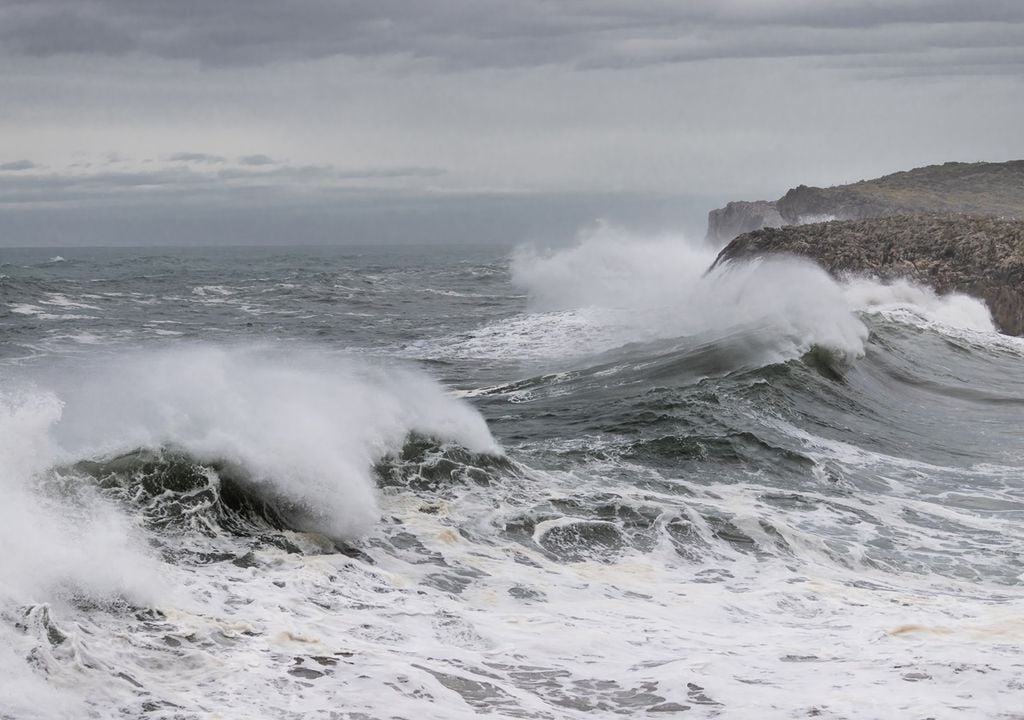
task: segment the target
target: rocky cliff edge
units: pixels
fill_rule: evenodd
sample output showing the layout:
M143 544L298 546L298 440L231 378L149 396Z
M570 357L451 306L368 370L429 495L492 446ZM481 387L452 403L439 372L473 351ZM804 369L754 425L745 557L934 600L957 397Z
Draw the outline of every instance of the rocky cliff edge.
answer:
M1024 335L1024 221L992 218L896 216L852 221L838 221L777 228L763 228L736 237L721 251L712 267L734 260L748 259L768 254L785 253L812 258L837 278L849 274L866 274L885 280L905 278L929 285L940 293L961 292L986 301L998 330L1009 335Z
M835 220L856 220L901 215L965 215L1024 220L1024 159L1002 163L966 163L954 162L924 167L850 184L823 188L802 185L792 189L776 201L734 202L709 213L707 241L721 246L743 233L760 229Z

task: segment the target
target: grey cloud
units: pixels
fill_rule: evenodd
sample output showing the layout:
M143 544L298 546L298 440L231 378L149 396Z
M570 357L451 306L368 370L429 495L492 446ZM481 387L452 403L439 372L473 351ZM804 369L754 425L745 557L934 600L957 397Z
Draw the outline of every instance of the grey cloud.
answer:
M968 48L923 50L914 54L898 58L883 55L839 58L829 63L829 67L858 70L864 77L913 77L1019 75L1024 67L1024 46L1012 48Z
M260 166L276 164L276 161L264 154L255 154L239 157L238 162L243 165L254 166Z
M226 158L222 156L212 154L191 152L173 153L168 159L173 162L178 162L204 164L220 164L226 162Z
M335 177L349 179L367 178L365 179L420 178L440 177L448 173L444 168L407 166L403 167L370 168L345 171L335 171Z
M927 37L935 47L1019 47L1024 41L1024 4L1016 0L889 0L883 3L860 0L781 0L769 3L759 0L565 0L555 3L542 0L438 0L428 3L409 3L402 0L354 0L349 2L254 0L181 0L175 3L158 0L23 0L0 7L0 51L11 54L52 55L66 53L124 54L134 52L170 59L189 59L208 65L254 65L337 56L404 58L446 69L562 64L579 67L614 67L735 57L767 57L880 53L899 55L909 52L904 41ZM1001 32L978 37L979 26L1002 23ZM871 31L888 28L880 43Z
M130 31L103 15L115 9L98 7L96 17L81 12L83 4L70 2L49 2L45 0L41 3L15 2L0 6L0 47L10 53L42 57L68 53L89 54L120 55L135 49L137 40L132 37Z
M926 54L933 66L947 66L955 75L959 63L973 53L1000 58L1000 62L1024 67L1024 58L1019 50L1024 46L1024 23L1006 26L989 23L955 26L955 33L948 25L889 25L872 28L860 27L821 27L811 32L804 28L780 27L744 38L736 35L729 27L710 29L699 38L680 38L669 35L630 41L616 51L586 62L586 68L618 68L709 60L775 58L820 58L831 61L832 66L841 68L845 64L879 63L894 66L918 66Z
M439 168L415 167L390 167L355 169L341 169L330 166L279 166L269 170L241 168L225 168L212 173L198 171L186 165L153 170L62 173L20 173L16 175L0 175L0 205L45 204L61 205L91 203L129 204L143 198L152 198L156 195L207 202L229 201L236 202L256 192L284 195L298 188L313 196L356 191L365 188L385 190L394 184L388 181L439 176L447 172Z
M28 160L19 160L10 162L0 163L0 171L21 171L35 169L41 167L35 163Z
M23 194L45 193L56 202L62 201L64 192L120 191L201 183L203 176L186 170L164 169L159 171L74 173L62 174L57 173L37 174L39 173L0 176L0 203L16 202Z
M416 178L438 177L447 173L445 169L430 167L390 167L351 169L339 169L332 166L308 166L282 166L269 170L255 170L242 168L221 170L217 174L218 178L226 180L259 180L274 179L311 181L333 181Z

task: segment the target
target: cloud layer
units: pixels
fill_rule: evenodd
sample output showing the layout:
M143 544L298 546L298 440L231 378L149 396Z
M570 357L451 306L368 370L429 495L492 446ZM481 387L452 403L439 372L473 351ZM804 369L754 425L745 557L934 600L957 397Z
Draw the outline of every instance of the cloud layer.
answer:
M285 3L278 0L176 0L8 0L0 6L0 53L39 57L69 54L119 56L129 54L198 62L210 66L248 66L340 56L394 58L446 70L562 64L577 67L619 67L725 58L794 57L873 58L875 63L894 65L893 58L908 57L908 70L921 65L956 72L965 66L1024 66L1024 4L1016 0L888 0L883 3L864 0L688 0L520 0L435 0L418 4L399 0L295 0Z
M35 206L77 206L81 205L124 206L162 201L180 204L219 202L226 204L251 202L257 196L295 199L300 195L321 200L341 193L401 191L409 180L442 177L444 169L427 167L392 167L340 168L329 165L296 165L275 162L266 155L250 155L231 160L226 157L194 152L173 153L154 169L152 162L128 163L133 169L121 169L126 162L122 157L101 163L97 170L92 163L81 163L82 169L68 168L50 169L27 160L0 164L0 207Z
M1024 156L1024 2L1014 0L429 0L0 0L0 243L60 242L63 236L127 243L159 226L173 243L173 229L219 222L217 236L239 241L262 234L286 241L331 239L337 223L359 217L362 235L490 237L607 218L676 226L729 199L777 197L797 183L832 185L941 161L1005 160Z

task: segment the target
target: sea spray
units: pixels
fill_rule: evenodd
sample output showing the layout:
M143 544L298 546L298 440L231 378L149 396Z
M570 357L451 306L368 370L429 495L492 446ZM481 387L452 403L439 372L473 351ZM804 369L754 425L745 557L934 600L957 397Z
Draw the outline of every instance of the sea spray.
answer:
M59 627L51 616L71 606L120 607L172 601L173 591L133 520L86 488L74 493L62 492L60 478L53 467L60 453L51 433L62 417L62 403L54 393L28 385L16 389L0 388L0 616L0 714L23 718L83 717L89 714L79 699L61 687L61 668L51 666L51 648L63 644L63 655L78 653L77 640ZM84 660L74 657L75 666Z
M500 452L483 419L470 406L446 393L436 382L416 371L396 367L376 369L339 356L328 358L297 348L191 346L170 350L130 353L84 371L49 379L64 404L63 416L53 429L66 461L108 456L141 448L173 447L185 451L199 461L225 463L256 487L285 504L302 526L341 539L352 539L366 532L376 520L378 512L371 470L374 462L387 453L397 451L410 431L461 443L473 452Z
M586 350L602 350L625 343L702 334L706 343L716 336L726 338L740 331L755 331L758 337L773 336L762 362L797 358L817 344L849 359L862 354L868 330L852 312L839 285L813 263L795 258L782 258L707 271L716 256L713 250L674 236L638 237L602 225L568 249L541 251L529 247L518 250L512 260L512 281L528 291L530 308L537 313L585 313L589 333L574 332L582 342L567 342L565 346ZM596 340L587 347L587 335Z
M109 504L87 492L63 493L54 466L61 454L52 433L61 420L62 404L54 393L31 388L15 393L0 393L0 488L4 501L0 506L0 546L4 547L0 596L20 602L43 602L57 599L88 598L91 602L120 601L143 603L154 601L160 596L162 583L149 555L141 550L132 523Z
M867 277L850 277L842 283L844 295L851 306L864 312L884 314L907 321L915 319L943 327L985 333L995 333L995 328L991 314L984 301L961 293L939 294L929 287L906 280L883 282Z

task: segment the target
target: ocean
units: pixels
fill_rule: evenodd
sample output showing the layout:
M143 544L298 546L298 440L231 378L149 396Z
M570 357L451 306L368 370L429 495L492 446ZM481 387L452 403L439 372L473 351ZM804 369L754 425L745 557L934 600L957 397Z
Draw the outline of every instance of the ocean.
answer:
M905 283L884 285L859 277L836 282L810 262L782 258L708 269L715 250L675 237L640 237L603 227L564 247L106 248L0 249L0 718L272 718L393 719L658 717L717 718L1024 718L1024 340L997 334L982 302Z

